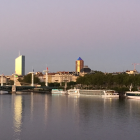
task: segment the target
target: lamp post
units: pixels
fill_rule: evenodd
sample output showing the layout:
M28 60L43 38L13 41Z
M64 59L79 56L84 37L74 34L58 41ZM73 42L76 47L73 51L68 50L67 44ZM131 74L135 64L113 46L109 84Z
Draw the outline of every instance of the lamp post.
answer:
M66 75L64 76L65 78L64 77L65 81L64 79L65 84L65 88L64 86L66 92L67 87L67 84L68 80Z
M65 84L65 88L64 86L65 92L67 88L67 81L69 80L64 80Z
M60 79L59 77L60 82L60 86L62 86L63 77L62 79L63 76L61 72L60 73Z
M48 71L49 71L47 66L47 69L42 72L45 72L46 74L46 81L45 85L48 86Z

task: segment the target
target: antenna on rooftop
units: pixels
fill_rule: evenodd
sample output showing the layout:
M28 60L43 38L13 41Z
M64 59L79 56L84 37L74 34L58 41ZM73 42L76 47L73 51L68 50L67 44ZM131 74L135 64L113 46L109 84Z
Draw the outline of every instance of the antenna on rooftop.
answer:
M34 73L34 69L32 65L32 70Z

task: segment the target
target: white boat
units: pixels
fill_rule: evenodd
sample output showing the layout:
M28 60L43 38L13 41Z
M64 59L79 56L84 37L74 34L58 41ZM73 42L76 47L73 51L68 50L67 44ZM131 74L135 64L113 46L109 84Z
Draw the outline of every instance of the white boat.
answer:
M67 89L67 94L70 95L80 95L80 92L79 91L81 90L77 89L69 89L68 91Z
M65 94L67 92L62 90L64 89L52 89L51 93L54 94Z
M114 90L105 90L103 91L104 95L103 93L102 97L106 97L113 98L111 97L115 98L113 97L117 98L115 97L119 98L119 93L118 93Z
M86 95L97 96L104 97L108 97L112 98L113 97L114 98L115 97L119 98L119 93L118 93L114 90L80 90L80 94L82 95Z
M129 90L130 90L129 92L128 90L125 94L125 95L127 98L136 99L140 99L140 91L130 91L132 90L133 87L131 83Z
M87 90L73 89L69 89L68 91L67 89L67 94L70 95L88 95L99 96L104 97L115 98L113 97L118 98L119 98L119 93L118 93L114 90Z
M127 98L138 99L140 99L140 91L128 91L125 93Z

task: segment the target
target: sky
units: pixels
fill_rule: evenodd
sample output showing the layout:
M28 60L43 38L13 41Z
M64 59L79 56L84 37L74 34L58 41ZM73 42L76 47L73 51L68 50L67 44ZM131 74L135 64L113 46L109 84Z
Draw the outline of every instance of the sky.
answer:
M19 56L19 50L21 55L25 55L26 63L26 73L32 71L32 66L35 71L42 71L48 67L50 72L65 71L75 71L75 62L79 56L84 60L85 65L87 65L93 70L97 70L105 72L117 72L129 70L133 70L134 68L133 63L140 63L140 1L138 0L23 0L0 0L0 74L12 74L15 70L15 58ZM140 65L136 65L136 69L140 72Z

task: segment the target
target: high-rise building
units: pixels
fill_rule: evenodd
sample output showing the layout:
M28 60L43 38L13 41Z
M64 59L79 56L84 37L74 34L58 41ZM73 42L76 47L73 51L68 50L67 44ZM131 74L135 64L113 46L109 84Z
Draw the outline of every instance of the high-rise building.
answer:
M84 67L84 61L79 57L76 62L76 71L77 73L81 71L80 70Z
M15 59L15 73L18 75L24 76L25 74L25 56L21 55L19 57Z

